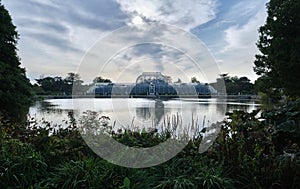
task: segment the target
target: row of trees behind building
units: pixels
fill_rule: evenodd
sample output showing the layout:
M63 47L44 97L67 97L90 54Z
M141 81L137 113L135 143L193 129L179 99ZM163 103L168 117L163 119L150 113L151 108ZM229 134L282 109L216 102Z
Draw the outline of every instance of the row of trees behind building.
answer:
M72 90L74 85L76 86L76 89L83 93L89 89L87 88L89 88L96 83L111 83L112 81L108 79L105 79L101 77L98 77L94 78L93 82L89 84L83 84L84 82L85 81L81 80L80 75L76 73L70 72L70 74L69 72L65 78L64 78L60 76L50 77L51 76L46 77L42 77L36 80L37 83L33 85L33 89L34 89L36 95L50 95L48 94L55 95L68 95L72 94Z
M96 83L111 83L113 82L109 79L102 78L101 76L94 78L93 82L88 84L84 84L83 80L80 79L80 75L75 73L69 72L65 78L60 76L50 77L41 77L40 79L36 79L37 83L33 87L36 95L68 95L72 94L72 89L75 84L77 90L80 90L81 94L85 92L92 86ZM250 81L247 77L236 77L238 76L231 77L227 74L221 74L219 78L216 79L216 82L209 84L216 88L221 83L225 84L227 94L236 95L243 94L247 95L251 95L256 94L255 86ZM191 83L202 83L195 77L191 77ZM177 79L179 80L173 83L181 83L181 79Z

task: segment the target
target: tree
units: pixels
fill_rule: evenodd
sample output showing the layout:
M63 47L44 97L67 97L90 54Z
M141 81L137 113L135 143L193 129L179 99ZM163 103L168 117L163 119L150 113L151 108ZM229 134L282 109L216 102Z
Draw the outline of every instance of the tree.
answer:
M79 94L83 93L84 90L86 90L86 88L82 86L83 82L80 78L79 74L71 72L69 73L68 74L68 75L64 80L66 84L66 91L65 89L66 94Z
M178 80L173 83L182 83L181 79L179 77Z
M224 74L220 74L218 75L222 78L219 79L221 79L225 82L231 81L230 80L230 78L229 73L222 73Z
M198 81L196 77L192 77L191 79L191 83L200 83L200 81Z
M226 92L227 94L234 95L242 94L246 95L255 94L256 92L254 89L254 84L250 83L250 80L246 77L236 77L238 76L230 77L227 72L226 74L219 74L220 78L217 78L217 82L216 83L212 83L209 85L211 85L220 91L225 91L222 87L226 87Z
M300 76L299 72L300 68L300 16L299 12L300 8L300 1L296 0L269 0L271 1L267 4L268 14L266 22L259 30L260 36L257 45L261 53L256 56L254 71L261 76L258 80L258 88L263 92L270 94L277 91L281 91L290 96L299 96L300 92Z
M237 82L238 87L239 85L239 89L238 89L240 94L255 94L256 92L254 86L254 84L250 83L250 80L246 77L240 77Z
M38 85L42 90L43 91L47 94L64 94L66 91L66 83L62 78L62 77L57 76L55 77L48 77L37 79L36 80Z
M167 75L165 75L166 78L168 83L172 83L172 77Z
M25 74L25 69L20 67L20 61L17 55L17 50L16 46L18 38L18 34L16 28L13 24L9 12L5 9L0 0L0 21L1 25L0 30L0 108L1 106L0 112L6 117L12 119L21 119L22 116L25 110L28 108L32 94L31 91L31 85Z
M71 72L69 74L68 72L66 79L65 77L64 81L66 85L66 86L65 90L66 94L72 94L73 87L75 87L75 91L79 91L78 90L83 82L80 78L79 74Z
M100 76L98 77L96 77L93 81L94 85L96 83L111 83L113 82L109 79L105 79Z
M87 85L83 85L83 81L80 78L79 74L78 74L71 72L69 73L68 73L67 77L63 79L59 76L51 77L43 77L39 79L36 79L38 86L35 86L35 91L36 91L40 94L62 95L70 95L74 93L79 94L83 94L87 90L89 86ZM41 90L38 90L37 87L41 87Z
M67 77L64 79L68 85L80 84L84 82L81 80L80 81L80 77L79 74L71 72L69 73L68 73Z

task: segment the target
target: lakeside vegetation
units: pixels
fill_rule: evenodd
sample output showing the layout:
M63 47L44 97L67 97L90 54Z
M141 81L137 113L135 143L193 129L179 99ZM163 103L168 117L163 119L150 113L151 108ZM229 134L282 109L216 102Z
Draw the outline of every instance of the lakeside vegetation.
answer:
M227 120L222 122L220 133L212 146L206 152L199 154L198 149L204 133L200 133L190 141L184 149L172 159L158 166L141 169L134 169L121 167L108 162L97 156L85 143L78 130L78 125L70 115L69 127L54 129L50 122L45 121L40 125L34 119L26 120L24 116L33 94L33 89L25 75L25 70L20 67L20 61L17 56L16 47L18 35L9 15L0 0L0 22L4 27L0 27L0 114L0 188L138 188L274 188L300 188L300 97L299 76L298 72L300 64L299 16L300 2L293 0L287 0L281 1L271 0L268 6L268 16L266 24L260 28L260 39L257 44L262 54L256 56L255 71L261 76L255 83L257 90L262 94L265 106L250 113L239 111L227 113ZM110 133L111 137L123 144L130 146L143 147L154 146L164 141L171 135L167 132L161 133L156 132L148 133L123 130L118 133ZM247 78L240 78L230 77L223 75L226 85L242 93L242 88L236 88L233 83L248 82ZM81 84L79 76L55 79L55 82L67 81L66 89L76 83L74 77ZM43 92L53 92L50 90L62 90L53 86ZM52 81L52 77L44 81Z
M50 122L45 121L43 125L35 124L35 120L30 120L31 127L27 128L29 123L1 123L1 131L0 140L1 144L0 167L0 188L119 188L176 188L300 188L300 131L299 127L300 121L300 100L294 101L262 114L263 121L254 116L259 112L246 113L242 111L236 111L227 114L229 120L222 123L220 132L212 147L211 146L207 152L200 154L198 148L202 138L201 134L190 141L183 151L166 163L153 167L141 169L135 169L120 167L98 157L86 144L81 137L75 122L70 119L68 127L54 130ZM169 136L169 132L161 133L154 132L150 133L125 131L117 133L111 133L112 137L119 142L128 146L143 147L154 146L166 140Z

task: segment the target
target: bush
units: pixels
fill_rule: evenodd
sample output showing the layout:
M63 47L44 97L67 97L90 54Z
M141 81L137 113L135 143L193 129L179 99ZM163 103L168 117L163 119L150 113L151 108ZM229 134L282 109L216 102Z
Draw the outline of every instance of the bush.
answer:
M84 188L99 187L103 186L106 173L105 168L101 166L101 162L96 159L87 159L80 161L74 161L72 160L68 162L63 163L57 166L47 179L45 181L45 185L48 187L60 188L64 189L73 188Z
M41 154L32 147L32 145L24 143L16 139L10 139L2 141L0 151L0 188L29 188L29 187L39 183L39 181L47 176L47 165L44 159Z

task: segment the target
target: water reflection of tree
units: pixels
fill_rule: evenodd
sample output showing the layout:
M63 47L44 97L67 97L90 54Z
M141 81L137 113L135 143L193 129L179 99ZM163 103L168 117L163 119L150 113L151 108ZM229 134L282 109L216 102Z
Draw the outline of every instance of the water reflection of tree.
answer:
M67 115L68 113L69 124L73 126L74 127L76 127L77 124L76 123L75 115L74 114L74 110L72 110L68 111Z
M27 121L28 119L31 125L32 125L38 122L42 125L50 124L51 127L56 128L60 127L61 126L65 127L69 126L76 127L77 123L76 122L76 117L81 113L77 110L71 109L63 109L62 110L60 106L55 105L48 101L37 101L34 106L33 108L34 108L36 112L32 114L28 114L27 117ZM49 119L50 116L50 121Z
M62 109L57 105L52 104L51 102L45 101L37 101L34 107L35 107L37 112L45 113L49 114L49 113L53 114L68 115L68 118L70 114L74 115L75 111L76 110L70 109Z
M217 112L225 115L226 112L235 110L239 110L248 111L250 106L249 105L249 104L254 102L253 100L249 100L235 99L221 99L217 104Z
M249 109L249 106L245 105L238 105L228 104L227 107L227 111L239 110L246 111Z
M36 111L43 112L51 108L52 110L54 107L54 110L56 105L54 105L51 103L47 101L42 100L40 101L36 101L34 105L34 107L38 110Z

